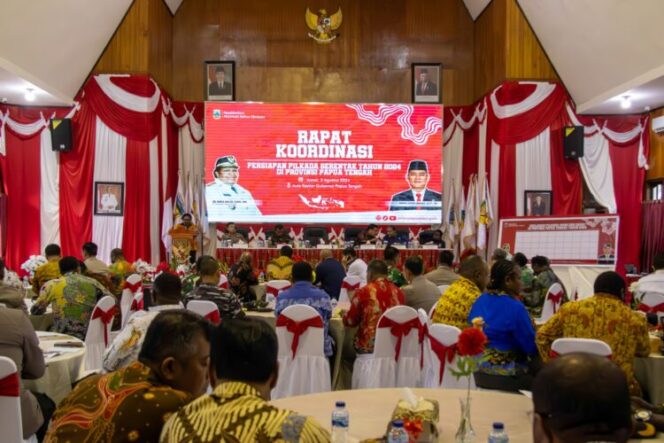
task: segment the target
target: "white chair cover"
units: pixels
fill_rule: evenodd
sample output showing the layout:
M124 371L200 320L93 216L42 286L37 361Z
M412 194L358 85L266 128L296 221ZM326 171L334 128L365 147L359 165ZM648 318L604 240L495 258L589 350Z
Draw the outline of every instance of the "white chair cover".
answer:
M141 277L139 274L130 274L125 280L124 288L123 288L120 301L121 317L121 325L123 329L128 320L129 309L136 294L143 291Z
M135 295L130 306L129 312L128 312L127 316L127 320L129 320L133 314L144 309L144 302L143 298L144 296L142 292L140 292L136 294Z
M439 285L438 288L441 294L441 295L447 290L450 285Z
M350 305L350 301L354 294L355 290L359 289L361 284L361 279L357 276L347 276L343 279L339 299L339 304Z
M227 276L223 274L221 274L220 277L218 287L222 289L229 289L229 284Z
M397 306L387 310L380 318L377 329L374 350L372 354L358 355L354 365L352 380L353 389L397 387L416 387L420 377L420 349L419 342L420 326L418 314L413 308L406 306ZM398 356L397 351L399 341L398 336L392 334L393 324L398 328L410 330L402 336Z
M664 294L652 292L646 292L641 298L640 302L639 309L645 312L656 313L658 318L659 319L664 317Z
M200 315L215 324L218 324L220 321L220 315L218 307L215 303L209 300L193 300L188 302L186 309L196 313Z
M20 378L15 363L9 358L4 356L0 356L0 428L2 431L2 441L8 443L19 443L23 442L22 429L22 422L20 406Z
M577 338L559 338L552 343L551 352L551 357L554 358L560 355L563 355L571 353L587 353L605 357L611 357L612 353L611 347L605 342L597 339Z
M115 299L111 296L104 296L97 304L93 310L89 323L85 339L86 348L84 369L87 371L96 371L102 368L103 355L106 348L111 342L111 329L116 309Z
M275 301L279 293L291 287L291 282L287 280L272 280L267 282L266 287L266 293L265 297L269 307L274 309L275 305Z
M428 318L430 319L432 318L436 308L440 300L439 298L430 309L428 313Z
M424 309L420 308L417 311L421 329L420 337L421 357L421 373L419 386L423 387L424 381L426 380L427 374L431 369L431 356L429 340L429 332L430 321L427 313Z
M428 388L437 388L466 389L468 386L468 377L464 377L457 380L450 370L457 368L457 359L455 346L458 340L461 330L453 326L440 324L433 324L429 329L429 344L431 348L432 371L429 374L430 378L426 379L424 385ZM474 377L470 376L470 389L476 389ZM441 379L441 365L442 367L442 382ZM441 361L441 356L445 361Z
M292 305L283 310L276 323L276 331L279 349L278 357L279 363L279 376L277 384L272 391L272 399L323 392L331 391L331 379L329 362L324 353L324 333L323 320L315 309L306 305ZM289 323L291 329L298 329L298 322L300 328L305 328L294 344L295 333L289 330ZM307 322L310 326L303 326L302 322Z
M549 319L557 312L561 305L564 297L564 293L562 285L559 283L554 283L549 289L545 297L541 317L537 321L537 323L545 323Z

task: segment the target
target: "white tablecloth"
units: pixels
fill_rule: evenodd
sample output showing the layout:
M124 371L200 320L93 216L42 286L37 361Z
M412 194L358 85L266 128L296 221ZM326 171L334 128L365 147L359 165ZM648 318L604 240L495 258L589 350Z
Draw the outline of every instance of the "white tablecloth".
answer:
M26 387L31 390L47 394L57 405L71 391L73 383L80 377L85 353L85 347L67 347L66 343L83 343L82 341L69 335L38 331L40 346L45 353L47 367L44 376L36 380L28 380L24 381Z
M652 354L648 358L636 358L634 365L635 376L641 386L643 391L648 394L650 402L658 405L664 403L664 357L660 354Z

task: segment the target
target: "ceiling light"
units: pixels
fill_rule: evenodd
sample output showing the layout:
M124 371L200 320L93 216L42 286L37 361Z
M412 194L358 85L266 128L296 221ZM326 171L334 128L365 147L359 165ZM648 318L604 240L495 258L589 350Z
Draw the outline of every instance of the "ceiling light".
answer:
M30 102L34 101L36 97L33 89L31 88L27 88L27 90L24 96L25 100Z
M621 108L626 109L630 108L632 104L631 101L630 96L626 95L622 97L621 102Z

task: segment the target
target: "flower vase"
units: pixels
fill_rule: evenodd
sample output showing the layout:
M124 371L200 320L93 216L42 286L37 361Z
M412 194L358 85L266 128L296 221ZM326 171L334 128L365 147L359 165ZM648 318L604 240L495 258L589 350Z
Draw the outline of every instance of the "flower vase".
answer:
M471 421L471 400L469 395L465 400L460 398L459 400L460 404L461 414L460 422L455 437L455 443L470 443L475 441L476 434L473 429Z

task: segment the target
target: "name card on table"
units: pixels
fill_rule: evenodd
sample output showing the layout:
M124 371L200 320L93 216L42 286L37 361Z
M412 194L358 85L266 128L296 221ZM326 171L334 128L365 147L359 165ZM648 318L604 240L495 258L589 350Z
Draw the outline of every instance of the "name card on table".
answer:
M360 245L360 249L363 250L375 250L376 248L376 246L371 244L363 244L365 245Z
M316 249L332 249L333 247L331 245L325 244L317 244L316 247Z
M422 249L432 250L436 250L439 249L437 245L422 245Z
M285 243L279 243L281 244L277 244L276 247L278 249L280 249L285 246L290 246L289 244Z
M232 247L234 249L248 249L249 245L245 243L235 243L237 244L233 244Z
M402 244L393 243L392 246L397 249L406 249L406 245Z

